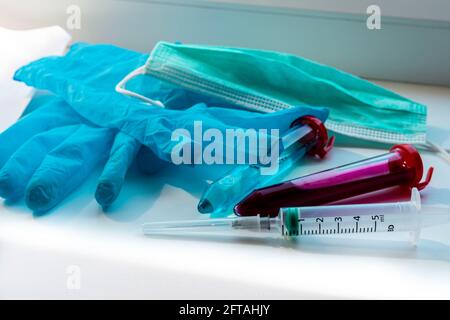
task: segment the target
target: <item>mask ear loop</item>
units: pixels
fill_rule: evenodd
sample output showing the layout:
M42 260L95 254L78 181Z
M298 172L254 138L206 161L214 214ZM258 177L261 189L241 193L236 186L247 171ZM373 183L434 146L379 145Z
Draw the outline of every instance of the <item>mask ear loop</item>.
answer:
M426 145L434 151L437 152L438 155L450 165L450 156L447 150L439 145L434 143L429 140L427 140L426 143Z
M116 92L129 96L137 98L142 100L152 105L164 108L164 104L160 101L156 100L153 100L149 98L132 91L130 91L125 88L125 84L130 80L140 75L144 75L145 73L145 66L141 66L127 75L118 83L117 84L115 88Z

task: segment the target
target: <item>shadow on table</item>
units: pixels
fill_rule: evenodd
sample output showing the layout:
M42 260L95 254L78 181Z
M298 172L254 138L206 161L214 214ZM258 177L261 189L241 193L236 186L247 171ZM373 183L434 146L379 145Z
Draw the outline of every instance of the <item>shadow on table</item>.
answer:
M108 217L117 221L127 222L136 220L144 214L148 212L160 196L163 189L166 185L169 185L183 190L199 199L207 186L207 180L212 176L209 171L204 168L196 168L188 166L176 166L168 164L165 168L156 174L148 175L143 175L135 171L129 175L121 193L115 203L104 212ZM180 208L173 208L174 211ZM193 207L193 212L197 209Z
M275 248L286 249L301 253L318 254L322 255L326 254L331 255L350 256L373 257L402 259L421 260L430 260L448 262L450 263L450 246L440 242L426 239L419 240L416 246L407 241L401 241L397 240L393 241L387 240L359 239L325 238L316 238L288 240L282 239L238 236L195 234L197 235L178 234L156 235L146 236L151 238L209 242L239 245L269 246Z

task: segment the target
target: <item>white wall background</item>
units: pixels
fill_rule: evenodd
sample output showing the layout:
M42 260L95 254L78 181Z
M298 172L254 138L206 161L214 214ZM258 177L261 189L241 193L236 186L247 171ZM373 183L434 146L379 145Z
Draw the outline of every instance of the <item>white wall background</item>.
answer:
M106 42L148 52L157 41L162 40L251 47L289 52L322 62L368 78L432 84L450 85L450 0L421 1L417 0L378 0L374 1L358 0L324 1L288 0L169 0L165 1L143 0L0 0L0 26L21 29L58 24L65 27L68 16L66 12L68 5L75 4L81 8L82 20L81 30L69 30L75 41ZM382 11L382 30L367 30L365 9L372 3L378 4Z

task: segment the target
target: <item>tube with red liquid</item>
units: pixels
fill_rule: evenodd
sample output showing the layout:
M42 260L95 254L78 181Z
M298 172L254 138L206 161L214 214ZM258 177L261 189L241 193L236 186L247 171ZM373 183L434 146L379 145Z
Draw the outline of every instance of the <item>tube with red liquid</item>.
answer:
M415 187L421 190L428 184L432 177L433 167L429 168L425 181L421 182L423 171L423 162L418 152L413 146L406 144L393 146L389 153L384 154L356 162L330 169L263 188L257 189L235 206L234 210L237 215L243 216L262 215L277 216L281 208L290 207L313 206L329 203L376 191L395 186L402 186Z

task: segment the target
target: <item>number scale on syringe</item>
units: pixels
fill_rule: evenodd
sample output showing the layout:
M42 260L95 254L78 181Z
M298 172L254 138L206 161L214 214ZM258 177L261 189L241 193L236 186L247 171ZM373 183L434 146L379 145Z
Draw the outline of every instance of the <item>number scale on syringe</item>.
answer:
M399 214L396 216L391 215L387 216L383 214L373 214L375 215L352 216L342 216L299 218L298 221L299 225L298 230L300 236L317 235L326 235L364 233L386 232L403 231L411 230L412 226L417 223L411 215Z

